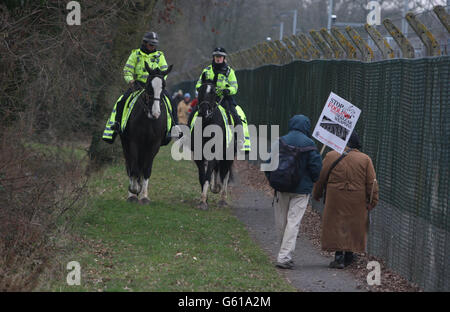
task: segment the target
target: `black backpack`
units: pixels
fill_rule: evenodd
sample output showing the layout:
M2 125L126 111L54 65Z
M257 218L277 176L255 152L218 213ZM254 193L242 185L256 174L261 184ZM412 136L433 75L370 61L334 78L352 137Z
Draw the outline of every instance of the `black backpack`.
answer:
M276 170L269 172L269 183L271 187L280 192L290 192L294 191L301 179L300 170L300 159L301 153L313 150L317 150L315 146L299 147L292 146L287 144L280 138L279 141L279 162L278 167Z

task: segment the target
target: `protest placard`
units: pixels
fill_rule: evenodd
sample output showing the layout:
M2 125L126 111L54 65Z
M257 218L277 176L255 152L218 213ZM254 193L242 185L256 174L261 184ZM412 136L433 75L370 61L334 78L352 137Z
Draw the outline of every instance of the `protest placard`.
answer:
M342 154L361 113L361 110L346 100L331 92L313 132L313 137L322 143L337 151L338 153Z

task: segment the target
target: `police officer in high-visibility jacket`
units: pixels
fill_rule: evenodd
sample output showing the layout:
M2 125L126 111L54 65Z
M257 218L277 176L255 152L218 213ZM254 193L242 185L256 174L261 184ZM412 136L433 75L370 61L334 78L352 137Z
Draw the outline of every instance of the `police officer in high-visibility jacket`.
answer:
M129 87L120 100L116 105L115 123L111 127L116 133L120 131L120 123L121 123L124 106L127 99L134 91L145 88L145 84L149 75L145 68L145 63L147 63L151 69L155 69L159 68L162 71L166 70L168 66L163 52L157 49L159 42L157 33L153 32L147 32L143 37L141 47L138 49L133 49L123 69L125 81L128 83ZM172 117L176 125L177 123L177 118L172 109ZM166 90L166 96L170 99L169 95Z
M223 97L222 106L232 113L233 117L239 117L235 108L236 104L232 95L236 94L238 89L238 85L235 74L234 70L226 63L225 59L227 55L226 51L223 47L215 48L212 54L213 57L212 64L206 67L202 72L196 86L197 91L200 87L203 73L205 73L205 78L209 80L213 80L215 75L218 75L216 86L216 93L219 97ZM240 124L241 122L239 118L234 118L237 123Z
M236 125L242 125L244 129L245 143L244 141L241 150L248 151L250 150L250 140L248 131L248 127L245 119L245 124L242 122L245 116L241 108L239 108L239 114L236 108L237 105L233 97L237 93L238 85L234 70L226 63L226 59L227 53L225 49L221 47L213 49L212 55L213 57L212 64L206 67L202 72L196 86L197 91L201 85L201 78L204 72L206 79L213 80L215 75L218 75L216 86L216 93L219 97L223 97L221 104L233 117ZM196 109L195 108L193 112L194 114Z

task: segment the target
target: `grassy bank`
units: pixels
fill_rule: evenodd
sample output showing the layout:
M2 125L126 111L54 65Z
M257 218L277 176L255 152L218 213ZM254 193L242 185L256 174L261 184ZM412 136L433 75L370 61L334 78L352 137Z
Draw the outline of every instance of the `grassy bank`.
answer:
M67 239L72 251L58 259L58 274L40 290L63 291L296 291L278 273L262 250L250 239L243 225L232 214L230 208L218 208L216 195L210 198L210 211L201 211L195 208L199 198L199 189L196 166L190 161L177 162L171 159L169 147L163 147L156 157L149 188L150 205L146 206L126 203L128 180L122 163L108 168L91 178L89 204L87 210L79 214L70 235ZM78 261L81 266L81 286L68 286L66 282L66 264L70 261Z

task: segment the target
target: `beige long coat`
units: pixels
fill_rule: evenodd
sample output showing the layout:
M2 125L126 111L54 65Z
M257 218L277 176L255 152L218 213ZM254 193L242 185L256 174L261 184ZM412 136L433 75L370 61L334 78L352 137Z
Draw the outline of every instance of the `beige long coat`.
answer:
M328 181L324 211L322 221L322 249L328 251L341 251L366 252L366 246L368 214L367 205L369 202L373 184L372 206L376 205L378 201L378 184L375 182L376 176L372 161L369 156L355 149L354 149L338 163L331 173ZM341 156L335 151L331 151L325 156L321 173L319 179L316 183L313 190L313 198L317 200L322 197L323 193L325 180L328 172L333 162Z
M190 102L187 103L183 100L181 100L178 104L177 108L178 120L179 124L183 124L186 125L188 120L189 114Z

